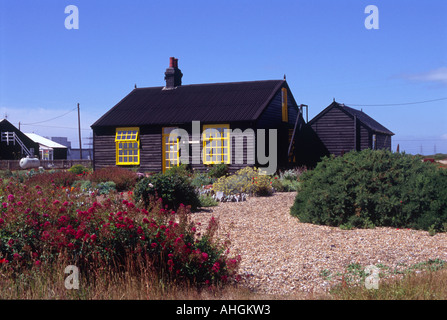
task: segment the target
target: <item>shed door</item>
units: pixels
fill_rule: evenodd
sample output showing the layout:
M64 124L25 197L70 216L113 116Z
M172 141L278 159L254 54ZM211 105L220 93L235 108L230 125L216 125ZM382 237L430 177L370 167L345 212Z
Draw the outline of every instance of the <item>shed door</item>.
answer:
M171 136L170 134L173 130L178 128L172 127L163 128L162 139L162 165L163 173L168 169L175 166L179 166L180 163L179 158L179 138L176 136Z

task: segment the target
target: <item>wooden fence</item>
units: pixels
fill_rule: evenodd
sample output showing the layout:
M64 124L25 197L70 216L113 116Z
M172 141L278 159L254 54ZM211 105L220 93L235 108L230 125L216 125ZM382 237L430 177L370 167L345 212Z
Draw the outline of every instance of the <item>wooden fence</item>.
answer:
M40 160L40 167L50 170L51 169L70 169L73 165L80 164L86 167L92 167L92 160L81 160ZM0 160L0 170L22 170L19 164L19 160Z

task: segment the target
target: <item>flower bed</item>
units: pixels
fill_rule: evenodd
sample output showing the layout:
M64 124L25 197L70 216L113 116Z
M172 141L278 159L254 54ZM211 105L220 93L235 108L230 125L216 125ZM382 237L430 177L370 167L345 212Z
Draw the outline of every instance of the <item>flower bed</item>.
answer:
M164 280L177 282L186 281L190 284L202 285L212 283L223 283L235 274L239 262L238 258L230 258L225 244L216 239L214 235L216 221L212 222L204 234L197 234L195 225L188 220L189 208L181 205L176 212L165 209L160 201L152 201L150 206L146 209L126 199L117 193L101 202L97 201L97 193L86 194L74 187L66 187L53 183L49 186L29 185L12 179L8 181L0 180L0 268L5 268L17 274L26 269L52 263L61 259L79 267L87 275L93 272L95 268L111 268L120 270L128 261L141 258L149 263Z

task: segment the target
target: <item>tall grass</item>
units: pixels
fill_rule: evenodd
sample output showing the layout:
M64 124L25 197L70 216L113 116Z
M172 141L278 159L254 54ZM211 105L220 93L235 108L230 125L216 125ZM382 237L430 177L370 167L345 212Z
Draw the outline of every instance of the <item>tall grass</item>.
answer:
M447 300L447 268L437 270L429 270L421 272L411 272L405 275L402 279L398 280L397 279L381 282L378 289L369 289L361 285L349 287L341 285L331 291L330 298L338 300Z
M129 261L125 267L119 271L110 269L99 269L93 274L86 275L80 269L79 289L66 289L65 280L69 274L63 273L67 264L63 261L59 261L42 269L36 267L22 274L18 277L0 267L0 300L27 300L153 300L252 300L275 299L285 299L285 296L275 296L253 293L249 289L235 285L228 285L219 287L213 286L199 288L194 285L182 284L173 282L169 283L160 278L159 274L143 263L135 261ZM291 299L305 299L305 295L297 295Z

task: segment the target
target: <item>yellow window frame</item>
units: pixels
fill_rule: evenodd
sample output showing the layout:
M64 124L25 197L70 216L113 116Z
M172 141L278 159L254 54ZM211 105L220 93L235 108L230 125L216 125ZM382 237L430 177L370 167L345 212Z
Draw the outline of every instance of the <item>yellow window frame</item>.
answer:
M288 122L288 109L287 92L287 88L283 88L281 89L282 95L282 121L284 122Z
M167 170L175 166L180 166L180 157L179 138L170 139L170 132L178 128L171 127L167 127L162 129L162 171L163 173Z
M203 146L202 152L203 156L203 163L208 165L213 164L222 164L220 163L231 164L230 131L230 124L215 124L213 125L204 125L203 128L202 138Z
M139 127L122 127L120 128L116 128L115 140L116 148L116 165L140 165L140 150Z

